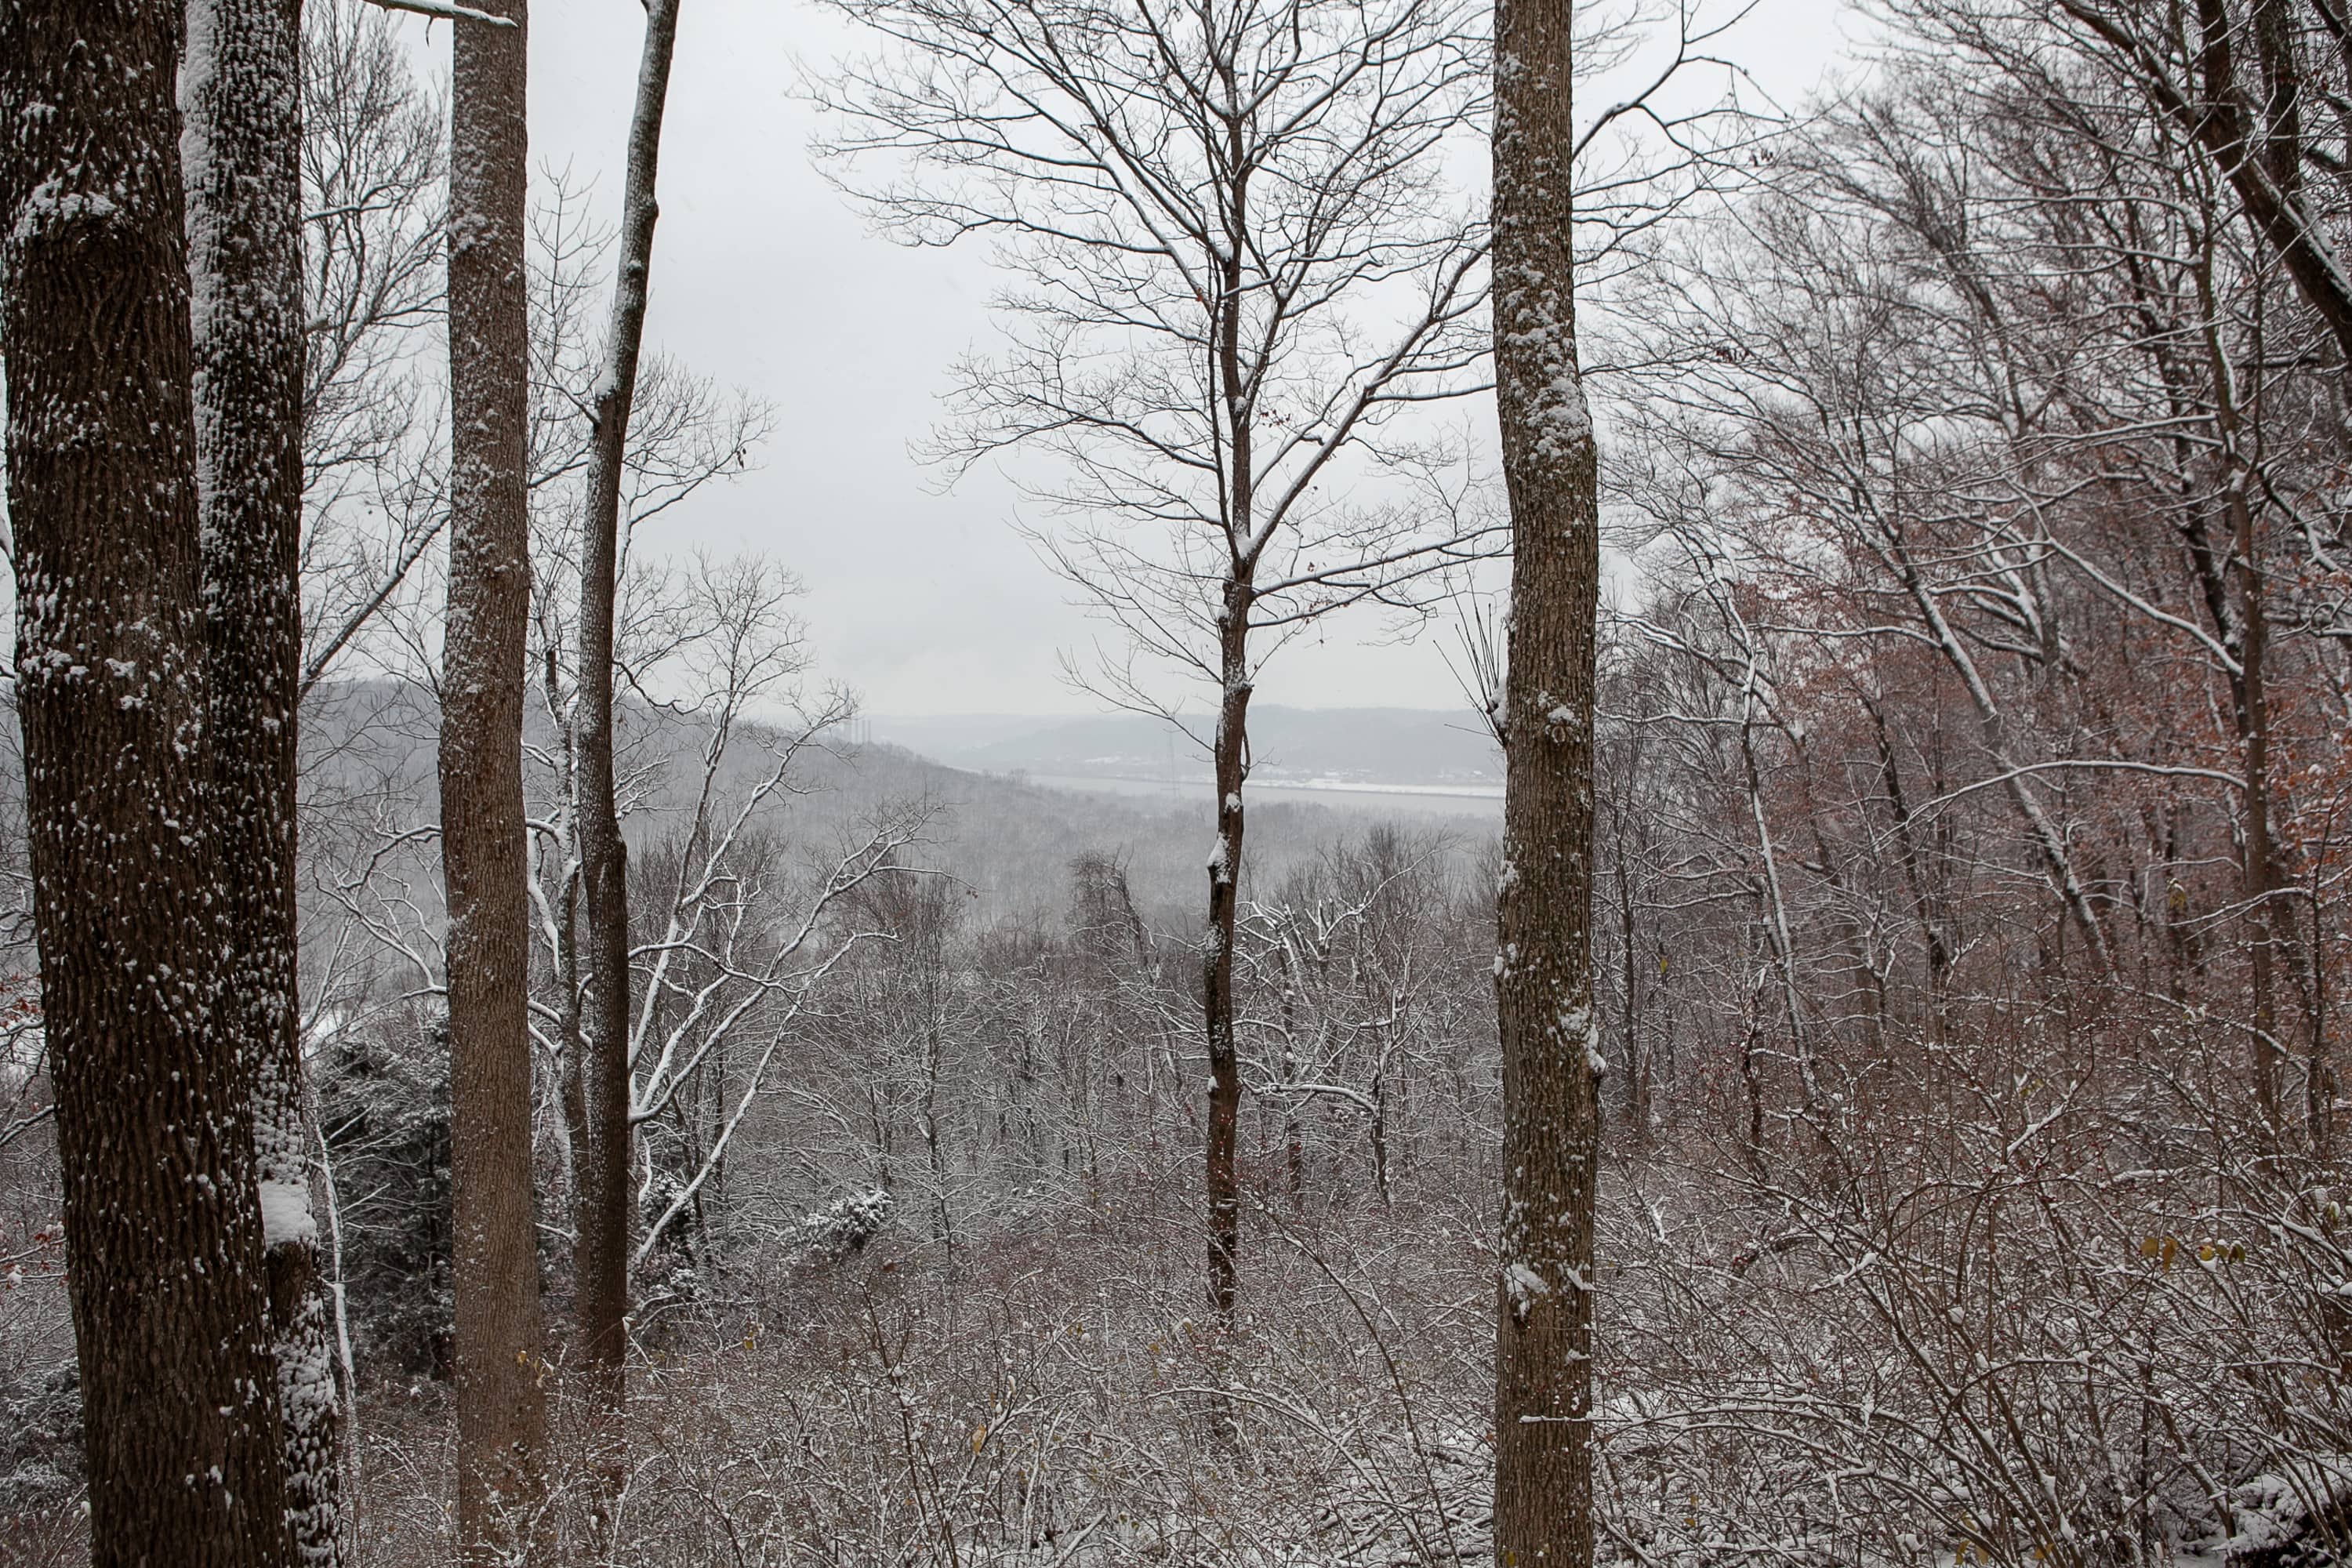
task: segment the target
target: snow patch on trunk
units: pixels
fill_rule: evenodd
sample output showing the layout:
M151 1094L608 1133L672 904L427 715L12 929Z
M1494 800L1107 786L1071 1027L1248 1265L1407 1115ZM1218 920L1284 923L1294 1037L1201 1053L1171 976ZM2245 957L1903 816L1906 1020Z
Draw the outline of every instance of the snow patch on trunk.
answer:
M273 1247L289 1244L314 1244L319 1235L307 1183L271 1178L257 1183L265 1247Z

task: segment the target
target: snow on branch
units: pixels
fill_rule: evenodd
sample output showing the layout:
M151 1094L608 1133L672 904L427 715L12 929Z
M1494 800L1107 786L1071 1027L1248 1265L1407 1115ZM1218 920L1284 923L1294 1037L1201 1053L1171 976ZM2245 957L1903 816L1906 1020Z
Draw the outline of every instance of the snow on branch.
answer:
M498 26L512 27L517 25L513 19L457 4L453 0L369 0L386 10L402 11L438 19L477 21Z

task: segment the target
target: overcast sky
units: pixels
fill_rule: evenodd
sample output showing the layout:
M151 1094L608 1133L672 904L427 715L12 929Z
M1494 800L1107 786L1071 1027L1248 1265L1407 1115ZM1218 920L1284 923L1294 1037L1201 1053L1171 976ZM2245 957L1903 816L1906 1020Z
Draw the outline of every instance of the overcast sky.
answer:
M1012 529L1017 500L1001 477L974 472L948 494L908 449L936 420L950 360L994 340L986 305L993 280L982 251L908 251L874 235L812 167L807 149L815 114L793 95L796 59L816 68L855 47L839 23L798 0L684 0L663 148L648 345L722 383L748 389L776 405L778 432L757 471L663 518L650 550L761 551L802 574L820 669L856 687L869 711L898 714L1088 712L1098 705L1061 683L1056 655L1104 634L1077 609ZM635 0L540 0L531 31L530 129L534 163L593 180L601 216L616 219L625 134L638 60L643 13ZM1321 642L1286 649L1259 689L1266 700L1308 706L1456 706L1460 691L1433 646L1376 648L1358 641L1380 628L1337 622ZM1765 0L1725 46L1777 97L1793 105L1836 59L1847 29L1833 0ZM430 26L435 70L446 71L448 25Z

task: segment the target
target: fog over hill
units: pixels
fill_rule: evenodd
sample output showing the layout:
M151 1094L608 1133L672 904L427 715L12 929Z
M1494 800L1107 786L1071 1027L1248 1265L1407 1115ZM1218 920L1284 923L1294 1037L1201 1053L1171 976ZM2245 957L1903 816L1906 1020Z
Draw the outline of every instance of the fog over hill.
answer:
M1103 854L1126 867L1140 911L1156 929L1189 932L1197 926L1204 866L1213 842L1213 803L1205 785L1167 796L1122 796L948 766L878 741L813 766L810 780L820 790L797 804L802 822L834 837L886 800L923 799L940 808L916 861L954 873L978 900L971 912L982 920L1058 919L1068 904L1070 860L1081 853ZM1376 816L1292 795L1253 802L1244 896L1270 897L1291 869L1339 844L1360 838ZM1441 835L1454 847L1448 862L1466 866L1495 827L1479 816L1410 812L1398 818L1416 834Z
M1141 913L1159 930L1191 931L1212 839L1213 799L1205 769L1175 735L1175 773L1167 769L1169 727L1128 715L1082 721L976 716L853 721L800 756L792 785L760 814L764 828L810 867L827 861L887 810L919 802L930 811L927 827L903 860L949 872L967 889L973 921L1058 920L1068 900L1070 861L1083 853L1106 856L1125 867ZM1444 714L1407 710L1307 710L1267 708L1283 758L1313 757L1321 775L1371 786L1353 791L1296 787L1310 771L1265 762L1254 773L1244 896L1276 887L1293 868L1390 817L1417 833L1444 837L1465 865L1497 826L1475 776L1439 794L1380 793L1379 785L1450 784L1454 775L1408 767L1409 736L1427 752L1451 743L1473 766L1480 740ZM333 835L320 819L340 811L394 834L438 817L429 693L392 681L329 681L314 690L303 711L305 801L321 848ZM634 853L647 853L683 831L700 784L699 759L710 733L701 719L620 703L632 805L623 825ZM714 780L715 799L741 801L770 766L771 725L751 723L738 732ZM527 708L527 739L541 761L529 774L532 799L551 814L549 762L560 749L537 691ZM437 844L420 838L399 852L422 884L437 866ZM1392 758L1391 771L1375 772L1366 759ZM1132 790L1098 787L1133 780Z
M1500 790L1501 755L1480 717L1471 710L1390 708L1313 709L1265 705L1252 708L1253 780L1265 784L1418 787L1475 794ZM1157 783L1206 781L1210 773L1204 749L1191 737L1204 737L1214 719L1207 713L1185 715L1186 730L1143 714L1119 713L1072 719L1007 715L872 716L870 735L960 768Z

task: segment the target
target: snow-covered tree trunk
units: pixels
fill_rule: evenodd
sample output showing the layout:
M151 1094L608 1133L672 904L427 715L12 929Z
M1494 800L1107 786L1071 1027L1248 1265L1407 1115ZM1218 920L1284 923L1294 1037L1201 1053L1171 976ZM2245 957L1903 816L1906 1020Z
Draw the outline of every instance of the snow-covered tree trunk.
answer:
M1203 960L1203 1014L1210 1076L1204 1174L1209 1219L1207 1292L1220 1321L1229 1324L1236 1309L1239 1241L1238 1114L1242 1095L1234 995L1235 929L1244 829L1244 785L1246 773L1246 717L1251 690L1246 658L1247 584L1229 581L1224 589L1230 617L1222 631L1223 685L1212 757L1218 796L1214 846L1209 864L1209 895Z
M542 1490L547 1406L531 1173L532 1066L527 1012L529 919L521 742L530 589L527 468L526 174L524 0L486 0L511 26L461 20L455 25L447 308L452 419L452 513L438 764L448 926L446 960L452 1084L453 1278L460 1551L469 1562L505 1561L530 1548L526 1532Z
M661 127L677 26L677 0L648 0L639 81L628 142L619 262L604 368L594 391L581 587L578 689L578 819L586 922L580 1029L583 1139L574 1150L578 1341L585 1360L592 1415L605 1450L595 1467L604 1501L616 1493L625 1459L625 1366L631 1217L630 936L626 849L620 828L614 770L614 616L620 558L622 479L647 301L656 206L655 193Z
M1591 944L1595 637L1599 580L1596 449L1579 372L1573 321L1571 23L1569 0L1498 0L1496 21L1493 239L1494 348L1504 470L1510 503L1514 554L1504 710L1507 786L1496 976L1502 1054L1504 1203L1498 1257L1494 1550L1498 1565L1590 1564L1593 1555L1591 1393L1593 1219L1599 1112Z
M183 20L177 0L11 0L0 15L0 344L9 380L6 451L17 596L16 702L22 725L43 1022L55 1089L93 1564L104 1568L165 1563L240 1568L289 1562L278 1397L271 1368L247 1043L220 1011L222 928L217 849L206 819L206 696L190 321L176 90Z
M302 505L303 318L301 277L300 0L188 0L188 51L182 89L205 607L206 612L212 813L229 942L219 1017L225 1035L253 1052L254 1140L278 1392L284 1418L288 1525L296 1559L313 1565L337 1563L341 1417L330 1286L314 1215L312 1135L299 1026L295 841L296 724L302 652L299 575Z
M1247 406L1250 388L1242 368L1242 279L1235 248L1226 251L1219 271L1220 296L1213 328L1218 393L1227 417L1227 549L1223 553L1220 611L1215 623L1218 711L1212 749L1216 803L1215 837L1209 866L1203 975L1203 1020L1211 1081L1204 1142L1204 1188L1208 1212L1207 1285L1218 1321L1229 1326L1236 1309L1239 1242L1238 1115L1242 1097L1234 988L1235 932L1245 827L1244 792L1249 763L1247 720L1253 687L1249 643L1257 560L1253 425L1233 413ZM1237 179L1223 203L1230 233L1247 233L1246 183Z

